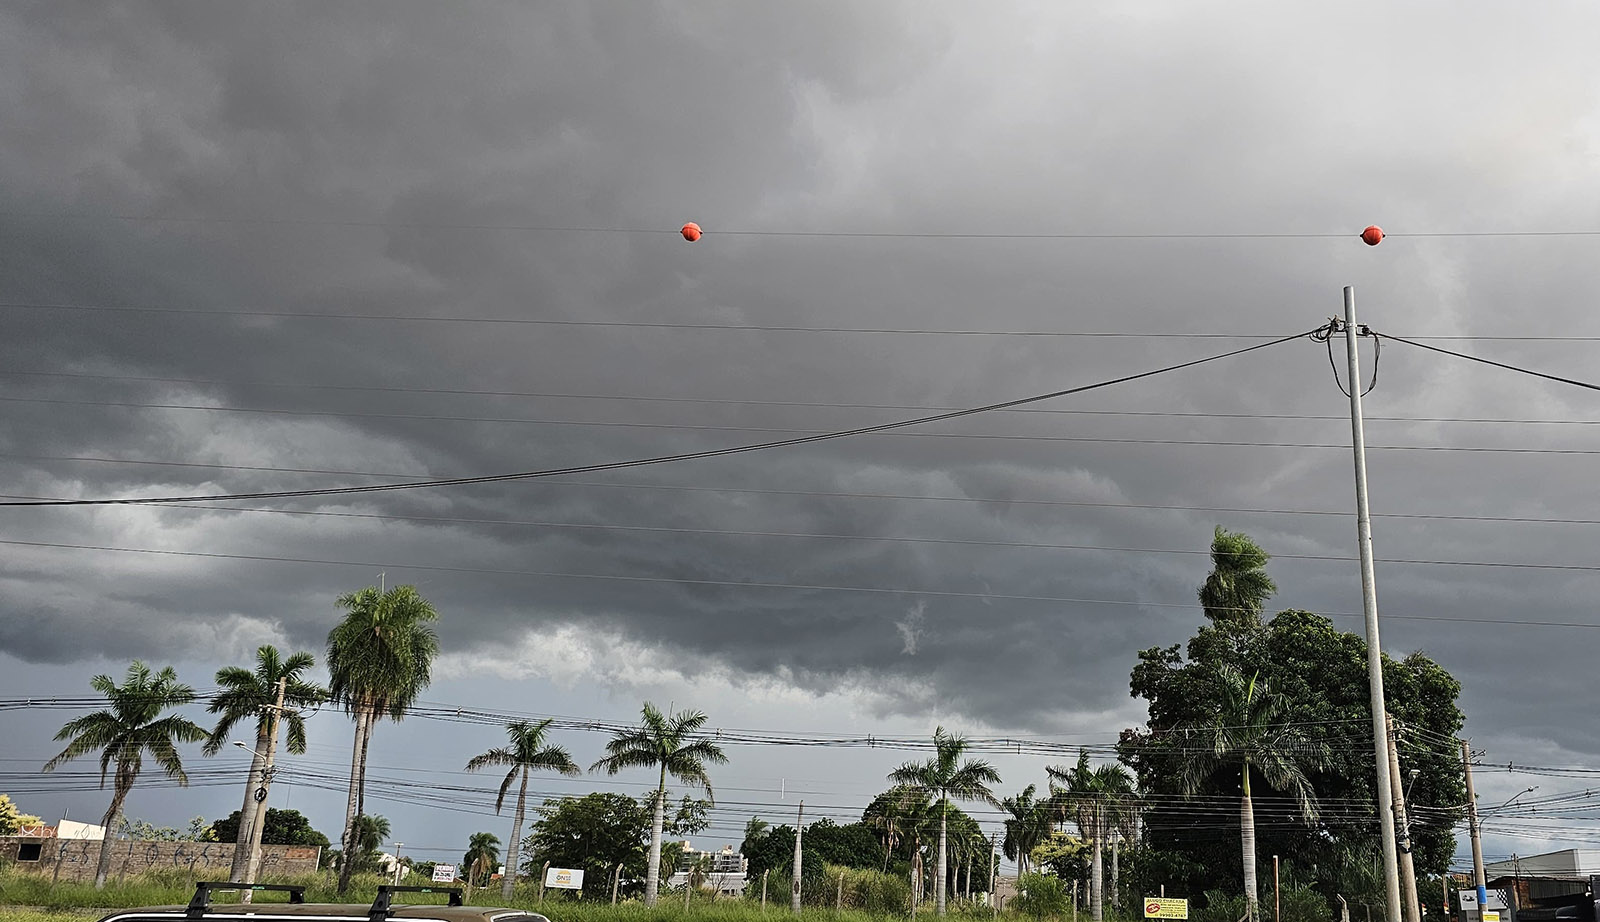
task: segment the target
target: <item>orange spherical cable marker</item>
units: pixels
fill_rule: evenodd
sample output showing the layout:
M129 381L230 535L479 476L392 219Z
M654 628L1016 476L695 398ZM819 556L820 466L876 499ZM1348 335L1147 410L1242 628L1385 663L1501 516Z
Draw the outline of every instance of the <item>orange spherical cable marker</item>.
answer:
M1381 228L1375 225L1367 226L1361 233L1360 237L1368 246L1376 246L1383 240L1385 235Z
M702 235L702 231L699 225L693 222L688 222L681 229L681 233L685 240L692 242L697 241Z

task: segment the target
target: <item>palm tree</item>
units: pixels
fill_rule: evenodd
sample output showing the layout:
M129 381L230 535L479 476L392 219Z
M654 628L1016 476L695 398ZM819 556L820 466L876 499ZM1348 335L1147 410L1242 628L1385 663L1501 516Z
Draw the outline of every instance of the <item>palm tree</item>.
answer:
M1245 534L1228 531L1217 525L1211 548L1213 568L1197 594L1207 617L1215 624L1245 627L1258 626L1266 603L1278 588L1264 570L1270 556Z
M755 848L768 833L771 825L766 821L758 817L753 817L746 823L743 839L739 848L740 854L747 855L753 854Z
M1017 796L1003 799L999 805L1009 816L1004 822L1005 836L1001 847L1006 858L1017 862L1019 875L1028 873L1031 866L1031 851L1050 833L1050 800L1038 801L1034 797L1036 785L1029 785Z
M521 782L515 810L512 833L507 845L507 871L502 880L502 898L511 900L516 874L519 844L524 820L529 772L538 769L549 769L570 776L580 775L581 771L565 748L546 744L545 738L553 719L546 719L539 722L517 721L507 725L510 745L492 749L471 759L466 765L466 771L476 771L491 766L511 766L500 788L496 804L497 814L502 808L510 785L520 774Z
M348 863L365 869L368 863L367 859L379 852L381 845L391 835L391 823L381 815L363 815L357 818L355 837L356 850Z
M398 722L431 680L431 664L439 649L438 637L428 624L438 618L436 611L412 586L398 586L385 592L371 586L339 598L338 605L347 611L345 618L329 632L327 662L330 678L329 696L351 714L356 723L346 817L342 843L347 852L352 847L356 817L363 813L365 769L371 734L377 720L385 715ZM344 893L350 884L351 861L342 865L337 892Z
M1191 749L1183 767L1182 783L1185 794L1192 797L1220 769L1238 770L1241 790L1240 825L1245 896L1251 918L1255 918L1258 896L1251 776L1259 776L1271 789L1292 794L1306 823L1314 822L1316 814L1314 794L1306 773L1319 767L1327 760L1324 748L1281 720L1287 708L1286 698L1269 690L1255 675L1248 679L1230 664L1216 670L1220 697L1217 709L1206 725L1184 728L1199 734L1199 744Z
M467 850L463 857L462 864L469 887L476 881L480 886L486 885L493 868L499 861L499 841L497 836L487 832L477 832L470 836ZM508 876L514 869L508 866Z
M907 763L888 775L889 780L923 792L938 805L940 813L940 829L936 868L936 912L942 916L946 911L946 884L948 856L947 823L949 800L953 798L998 805L988 785L1000 783L1000 774L985 760L960 761L969 744L964 737L945 733L942 727L937 727L933 738L935 757L925 762Z
M1091 840L1093 846L1090 885L1091 917L1094 922L1102 922L1104 906L1104 842L1113 829L1123 824L1129 814L1133 793L1133 778L1125 768L1113 763L1091 768L1086 751L1081 750L1078 762L1071 771L1059 766L1047 767L1052 780L1065 782L1065 801L1071 811L1082 835Z
M113 836L121 822L124 803L141 770L146 751L169 776L185 787L188 782L176 744L199 742L209 737L204 729L186 717L162 714L169 709L192 703L197 697L192 688L179 682L175 670L169 666L157 673L138 660L132 662L121 686L106 674L92 677L90 686L108 700L109 708L71 719L55 736L55 740L69 740L67 747L43 766L45 772L92 752L100 752L101 788L114 763L113 798L101 824L107 829L99 853L95 879L96 889L103 888L109 869Z
M658 893L667 779L669 775L683 783L703 787L709 800L714 797L706 770L706 763L724 764L727 760L721 749L709 740L693 738L708 719L704 713L693 710L664 715L648 701L642 707L642 721L640 727L618 731L606 746L607 756L594 763L590 770L604 770L611 776L628 767L659 768L659 782L655 795L650 847L648 855L645 897L645 907L654 907Z
M306 747L305 723L298 709L316 706L326 700L327 690L301 679L300 674L314 665L314 657L308 652L298 652L283 660L274 645L262 645L256 652L256 666L254 671L241 667L224 667L215 674L219 692L211 698L208 712L221 715L202 751L206 756L214 756L222 749L235 725L254 719L255 739L249 779L261 777L264 766L263 752L268 748L271 723L268 707L275 704L278 682L285 681L285 698L287 731L286 748L292 754L304 754ZM266 805L255 801L253 785L246 785L230 879L242 881L253 825L263 821Z

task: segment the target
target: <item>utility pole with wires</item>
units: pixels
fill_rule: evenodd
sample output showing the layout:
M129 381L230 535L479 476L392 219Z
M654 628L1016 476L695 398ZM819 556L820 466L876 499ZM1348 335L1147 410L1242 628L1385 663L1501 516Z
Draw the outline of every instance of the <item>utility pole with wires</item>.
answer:
M280 720L284 709L287 678L280 678L277 687L275 704L263 706L263 711L267 712L269 729L260 785L254 792L254 818L251 831L248 855L242 882L246 884L254 884L259 873L261 858L261 846L264 829L268 794L275 770L274 758ZM253 891L246 888L241 895L241 902L250 903Z
M1407 922L1421 922L1421 916L1410 837L1405 788L1398 758L1398 739L1393 719L1390 715L1386 720L1387 755L1390 772L1392 807L1398 834L1398 855L1402 889L1402 907Z
M1460 740L1466 792L1470 839L1473 865L1473 875L1477 896L1479 919L1487 901L1486 877L1481 840L1481 831L1474 787L1470 749L1468 741Z
M1343 289L1344 317L1342 328L1346 340L1356 499L1359 554L1367 650L1373 747L1375 759L1376 793L1385 885L1385 922L1401 922L1401 891L1393 812L1385 807L1384 801L1391 791L1390 766L1388 755L1387 710L1383 681L1378 607L1376 594L1367 479L1358 337L1371 332L1356 323L1354 288L1348 286ZM1329 326L1329 336L1342 329L1336 319Z

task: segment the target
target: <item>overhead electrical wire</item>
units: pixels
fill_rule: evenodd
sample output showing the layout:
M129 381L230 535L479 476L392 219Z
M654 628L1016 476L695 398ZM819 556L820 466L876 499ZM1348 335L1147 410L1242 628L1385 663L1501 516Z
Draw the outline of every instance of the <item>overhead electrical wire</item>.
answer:
M1351 517L1355 512L1347 510L1290 509L1037 499L979 496L972 497L806 490L793 490L669 484L563 480L532 482L537 486L651 490L833 498L990 504L1019 506L1072 507L1223 513ZM1396 513L1374 512L1372 518L1536 524L1600 525L1600 519L1425 513ZM200 505L167 504L168 508L232 511L268 514L305 515L364 515L371 518L428 521L430 517L369 513L339 513L319 511ZM308 471L293 469L268 468L273 471L331 473L350 475L409 477L416 475L383 474L349 471ZM49 497L0 493L0 498L25 499L44 499Z
M849 586L824 584L728 580L630 574L602 574L423 564L407 564L160 549L17 540L0 540L0 546L82 550L202 559L267 562L308 565L483 574L543 578L769 590L788 590L924 596L928 597L1193 609L1202 608L1197 602L1165 602L1122 599L1100 599L978 591L943 590L911 587ZM1384 619L1449 623L1599 629L1600 623L1523 619L1476 618L1451 616L1399 615L1385 613ZM1322 611L1316 613L1328 617L1364 617L1360 612Z
M820 334L869 334L926 336L1121 339L1182 339L1267 340L1276 338L1276 334L1246 333L953 329L902 327L841 327L651 321L592 320L527 317L491 317L414 314L350 314L307 311L280 311L244 308L210 308L100 305L10 301L0 302L0 309L104 313L258 317L313 320L522 325L563 327ZM1600 342L1600 335L1571 335L1415 334L1412 338L1438 341L1531 342Z
M676 227L629 225L536 224L288 217L137 214L125 212L44 212L2 211L0 218L45 220L121 222L168 224L195 224L390 229L458 230L669 236L674 238L682 232ZM719 228L713 224L705 227L706 236L871 239L1054 240L1360 239L1360 232L1338 231L1159 232L939 231L885 231ZM1520 230L1384 232L1383 239L1596 237L1600 230Z
M1166 555L1209 556L1212 551L1197 549L1136 547L1070 543L1009 541L928 536L769 531L632 524L490 519L485 518L250 508L215 505L170 505L166 508L206 511L275 514L297 516L534 528L704 535L727 537L756 537L807 540L830 540L924 544L1021 549L1060 550ZM1562 571L1600 571L1600 565L1434 559L1376 558L1377 563L1396 565L1478 567ZM1355 562L1358 558L1338 555L1294 554L1273 554L1273 559L1330 562Z
M1569 378L1459 352L1405 338L1373 331L1374 336L1380 340L1385 339L1422 349L1543 379L1575 386L1587 389L1600 391L1600 384Z
M59 506L143 504L317 496L433 488L525 480L574 474L649 466L759 451L871 434L965 417L1086 392L1172 372L1252 352L1309 336L1313 330L1201 358L1089 384L972 408L874 425L738 446L596 464L482 476L292 491L263 491L223 494L95 499L2 500L0 506Z
M452 414L408 413L231 406L211 404L159 403L0 395L0 402L28 404L195 411L321 417L394 419L398 420L647 427L736 429L740 431L812 431L745 427L697 427L668 424L597 421L554 420L520 417L493 417ZM679 403L763 407L921 411L952 411L960 407L916 405L822 403L711 398L495 392L428 389L335 386L339 390L372 390L390 392L523 397L550 399ZM1302 421L1347 421L1348 416L1308 414L1261 414L1206 412L1097 410L1028 407L994 411L998 413L1067 415L1101 417L1216 419ZM1598 426L1600 419L1526 419L1490 417L1365 416L1365 422L1449 423ZM104 379L183 382L187 379L97 377ZM286 384L268 387L318 388L323 386ZM228 384L224 382L189 380L189 383ZM999 434L995 438L1018 438ZM963 435L967 437L991 437L980 435ZM0 375L12 374L0 369Z

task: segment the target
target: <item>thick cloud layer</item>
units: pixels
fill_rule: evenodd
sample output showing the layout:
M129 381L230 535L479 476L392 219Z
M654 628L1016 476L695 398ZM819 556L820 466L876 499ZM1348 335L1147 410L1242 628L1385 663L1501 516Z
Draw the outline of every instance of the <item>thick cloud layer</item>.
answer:
M0 13L0 422L0 469L15 496L106 496L270 490L531 469L703 449L893 419L1092 382L1244 345L1235 339L809 333L453 322L472 318L791 327L1280 335L1316 327L1355 284L1366 322L1397 335L1596 336L1591 238L1400 237L1369 250L1353 234L1374 221L1397 233L1593 230L1599 136L1587 7L1500 10L1348 3L1319 13L1267 4L1115 6L910 4L216 4L163 1L106 8L46 3ZM1348 510L1351 494L1346 407L1319 345L1302 342L1041 407L887 435L628 472L447 490L209 507L4 510L0 650L34 663L129 657L231 661L266 639L319 649L340 593L376 580L416 582L444 613L445 647L457 669L627 684L651 668L826 694L849 688L877 715L942 713L981 725L1047 732L1102 719L1107 739L1124 724L1133 651L1187 637L1213 525L1247 530L1280 556L1352 557L1351 517L1178 509ZM1368 403L1374 510L1444 516L1600 519L1587 454L1393 450L1394 446L1596 450L1589 426L1596 413L1582 392L1391 345ZM1381 598L1389 621L1388 648L1428 650L1464 679L1471 729L1520 753L1556 738L1572 760L1600 753L1592 721L1581 719L1593 630L1504 626L1495 619L1593 623L1591 571L1380 563ZM1589 525L1379 517L1382 558L1593 566ZM1358 613L1357 566L1344 559L1279 559L1281 605ZM1582 376L1592 342L1458 342L1494 358ZM719 235L719 230L909 234L1218 234L1200 239L1047 239ZM692 246L669 232L688 219L708 232Z

